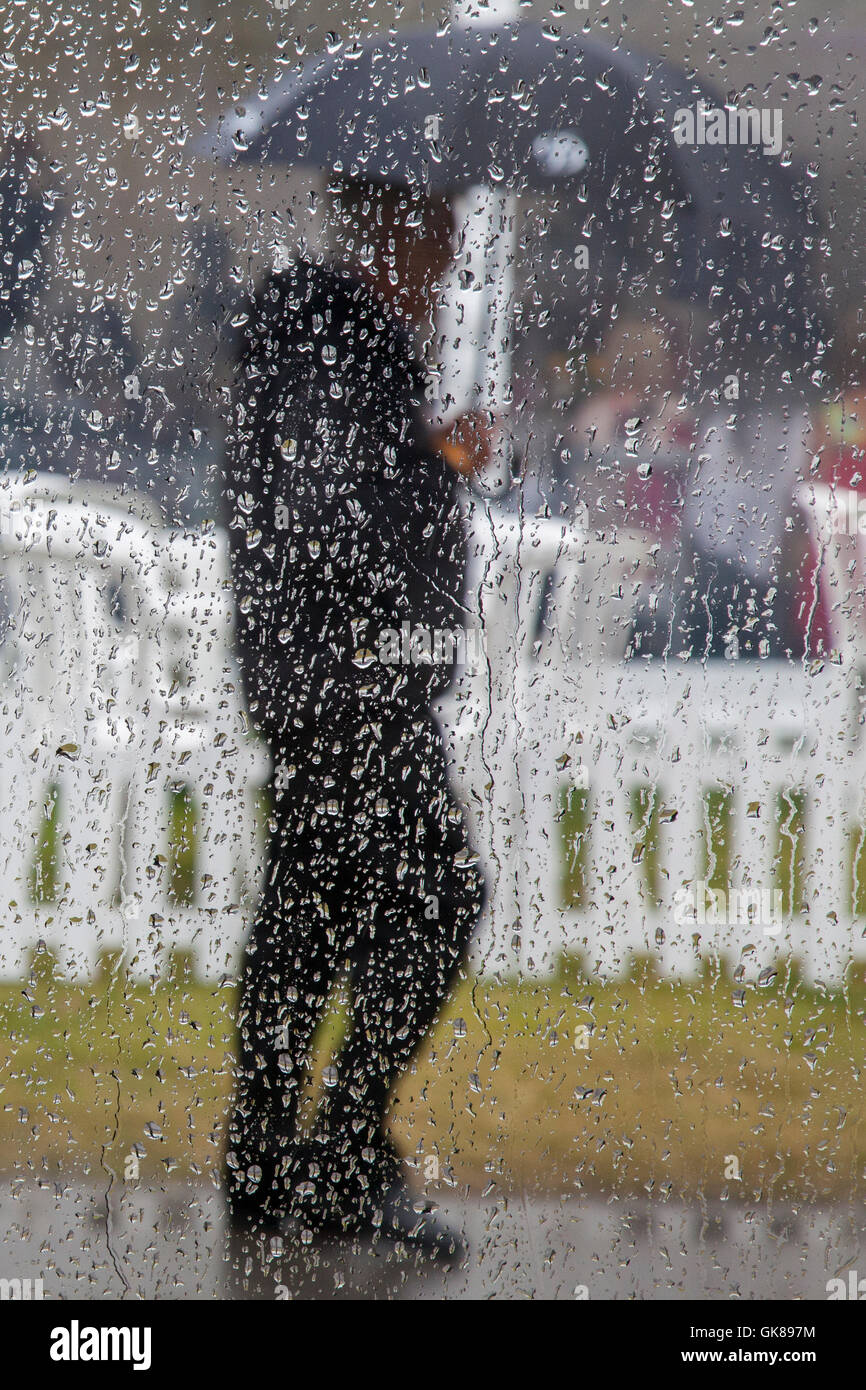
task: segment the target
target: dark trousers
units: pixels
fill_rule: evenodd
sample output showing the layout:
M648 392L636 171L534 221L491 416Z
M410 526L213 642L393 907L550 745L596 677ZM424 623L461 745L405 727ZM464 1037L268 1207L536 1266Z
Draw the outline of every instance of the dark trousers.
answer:
M430 715L371 723L356 717L291 738L275 750L270 852L262 898L246 951L239 1018L240 1058L237 1094L227 1153L229 1196L235 1207L282 1213L350 1216L377 1202L384 1189L399 1178L399 1162L384 1129L390 1091L426 1037L454 979L483 905L484 884L468 845L463 817L449 790L442 739ZM300 1142L296 1133L297 1107L305 1084L313 1035L334 980L347 965L350 970L353 1017L334 1072L330 1075L313 1142Z

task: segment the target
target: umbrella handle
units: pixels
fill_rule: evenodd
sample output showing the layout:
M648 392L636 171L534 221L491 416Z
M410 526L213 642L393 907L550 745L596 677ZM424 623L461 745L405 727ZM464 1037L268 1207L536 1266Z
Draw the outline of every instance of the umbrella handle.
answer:
M443 429L462 417L481 412L505 418L511 395L511 362L510 335L512 306L515 204L513 195L478 185L455 199L456 252L453 266L442 292L437 327L441 364L437 403L433 412L437 426Z

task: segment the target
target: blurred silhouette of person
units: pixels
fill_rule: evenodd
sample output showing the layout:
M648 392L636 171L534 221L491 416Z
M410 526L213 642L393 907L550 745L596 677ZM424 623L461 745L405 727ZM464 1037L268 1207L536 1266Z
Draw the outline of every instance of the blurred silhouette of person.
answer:
M569 482L576 485L596 527L616 525L648 531L669 546L675 543L679 530L678 507L682 484L682 462L694 437L694 420L682 401L684 385L675 319L667 320L656 313L645 318L630 314L616 320L592 366L600 388L580 404L570 422L571 461Z
M458 420L445 438L434 439L424 413L424 385L414 341L431 330L434 290L450 258L452 219L447 203L402 191L345 183L334 191L339 252L329 265L300 260L270 277L252 306L241 368L236 432L229 452L227 486L241 662L251 714L271 745L274 767L269 855L263 893L246 952L239 1017L240 1055L237 1096L227 1141L227 1190L235 1227L277 1225L287 1215L311 1231L372 1231L435 1255L454 1256L458 1237L412 1199L385 1124L392 1091L423 1043L454 981L481 909L484 889L448 779L444 749L429 704L450 683L451 665L417 637L461 627L464 551L457 472L470 473L490 444L481 422ZM298 1133L298 1116L315 1029L335 980L346 965L351 973L352 1019L310 1138Z
M0 258L0 339L14 324L27 316L46 276L45 248L59 215L59 196L54 186L48 161L38 141L28 132L17 138L10 136L3 145L0 166L0 220L3 254Z
M187 297L178 307L169 370L151 353L148 367L132 326L112 302L81 286L61 256L48 256L49 239L63 207L52 181L52 168L36 141L26 136L6 141L0 183L4 254L0 272L0 472L33 470L83 485L96 484L153 520L197 521L218 511L218 496L207 496L208 470L214 494L221 432L214 420L213 358L233 340L232 305L224 238L207 223L195 228L184 245L189 276Z
M866 474L866 315L862 308L853 308L842 314L834 332L827 365L832 396L815 404L805 446L811 458L809 480L833 488L840 511L838 524L849 526L854 518L860 528L859 500ZM794 614L809 656L831 652L836 640L833 616L834 598L823 585L820 547L811 535L807 517L798 510L799 526L792 528L791 567L798 586ZM857 508L852 519L850 511L852 501Z
M62 278L50 239L63 209L52 166L38 142L27 133L6 139L0 181L4 255L0 264L0 371L3 383L0 404L0 471L52 473L72 481L98 482L110 486L137 485L136 465L143 448L142 401L133 398L124 385L137 369L138 353L118 310Z
M68 479L74 484L96 484L133 501L141 494L148 495L148 515L158 515L151 503L163 504L166 493L147 453L154 436L146 424L147 404L143 391L140 362L135 343L118 310L107 304L86 307L60 279L50 281L35 306L32 325L6 336L0 356L4 385L4 462L7 469L29 467Z
M201 216L186 227L181 241L180 260L186 278L166 326L167 370L161 374L172 408L163 430L163 449L171 452L178 493L178 509L186 521L195 524L219 513L225 438L223 388L229 388L237 357L238 341L236 322L245 306L230 263L231 243L227 233L213 220Z
M663 656L668 649L680 558L682 500L689 452L694 441L695 419L685 399L686 377L683 342L676 307L668 305L661 311L654 307L643 317L630 313L616 319L590 367L601 388L582 402L572 416L565 439L562 494L572 515L579 504L590 533L621 529L645 534L647 551L656 543L653 573L654 603L639 599L632 614L632 650L646 656Z
M801 643L788 617L795 601L786 525L793 511L796 488L806 475L805 432L796 405L771 399L756 402L748 399L714 411L701 422L695 463L686 492L683 521L690 541L692 584L684 588L678 629L691 655L697 658L777 658L788 652L797 655Z
M9 136L3 143L0 164L0 224L2 228L2 256L0 260L0 364L3 385L0 394L0 473L40 468L44 436L44 411L42 403L46 388L46 373L42 354L35 348L33 318L48 272L47 253L60 211L58 194L52 185L51 170L42 148L33 136L26 132L19 137Z

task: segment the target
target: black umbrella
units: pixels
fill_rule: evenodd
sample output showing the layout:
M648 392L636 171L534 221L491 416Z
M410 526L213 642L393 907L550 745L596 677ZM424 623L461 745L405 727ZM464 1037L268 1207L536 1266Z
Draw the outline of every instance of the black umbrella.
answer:
M268 96L241 104L224 118L211 142L226 161L276 161L317 166L344 177L451 192L472 184L558 190L592 210L613 239L654 224L661 230L666 288L726 312L728 342L737 323L753 338L783 339L789 350L804 353L820 332L820 311L808 263L816 224L803 181L782 145L768 153L762 143L698 143L702 132L699 102L714 111L727 111L723 97L656 57L627 52L578 35L560 34L545 24L514 23L493 27L445 26L438 30L382 35L319 55ZM695 141L691 143L683 111L695 119Z

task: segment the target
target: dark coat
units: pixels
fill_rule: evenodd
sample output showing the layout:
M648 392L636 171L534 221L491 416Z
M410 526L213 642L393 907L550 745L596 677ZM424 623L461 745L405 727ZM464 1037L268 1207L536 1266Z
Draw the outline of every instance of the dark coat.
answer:
M447 664L384 664L379 635L387 629L455 630L463 621L464 544L457 477L430 447L422 415L423 379L406 335L372 292L345 274L298 261L289 270L271 277L252 305L247 326L227 480L233 576L238 604L238 644L249 707L265 735L275 741L313 723L363 711L374 718L420 712L447 686L453 668Z

